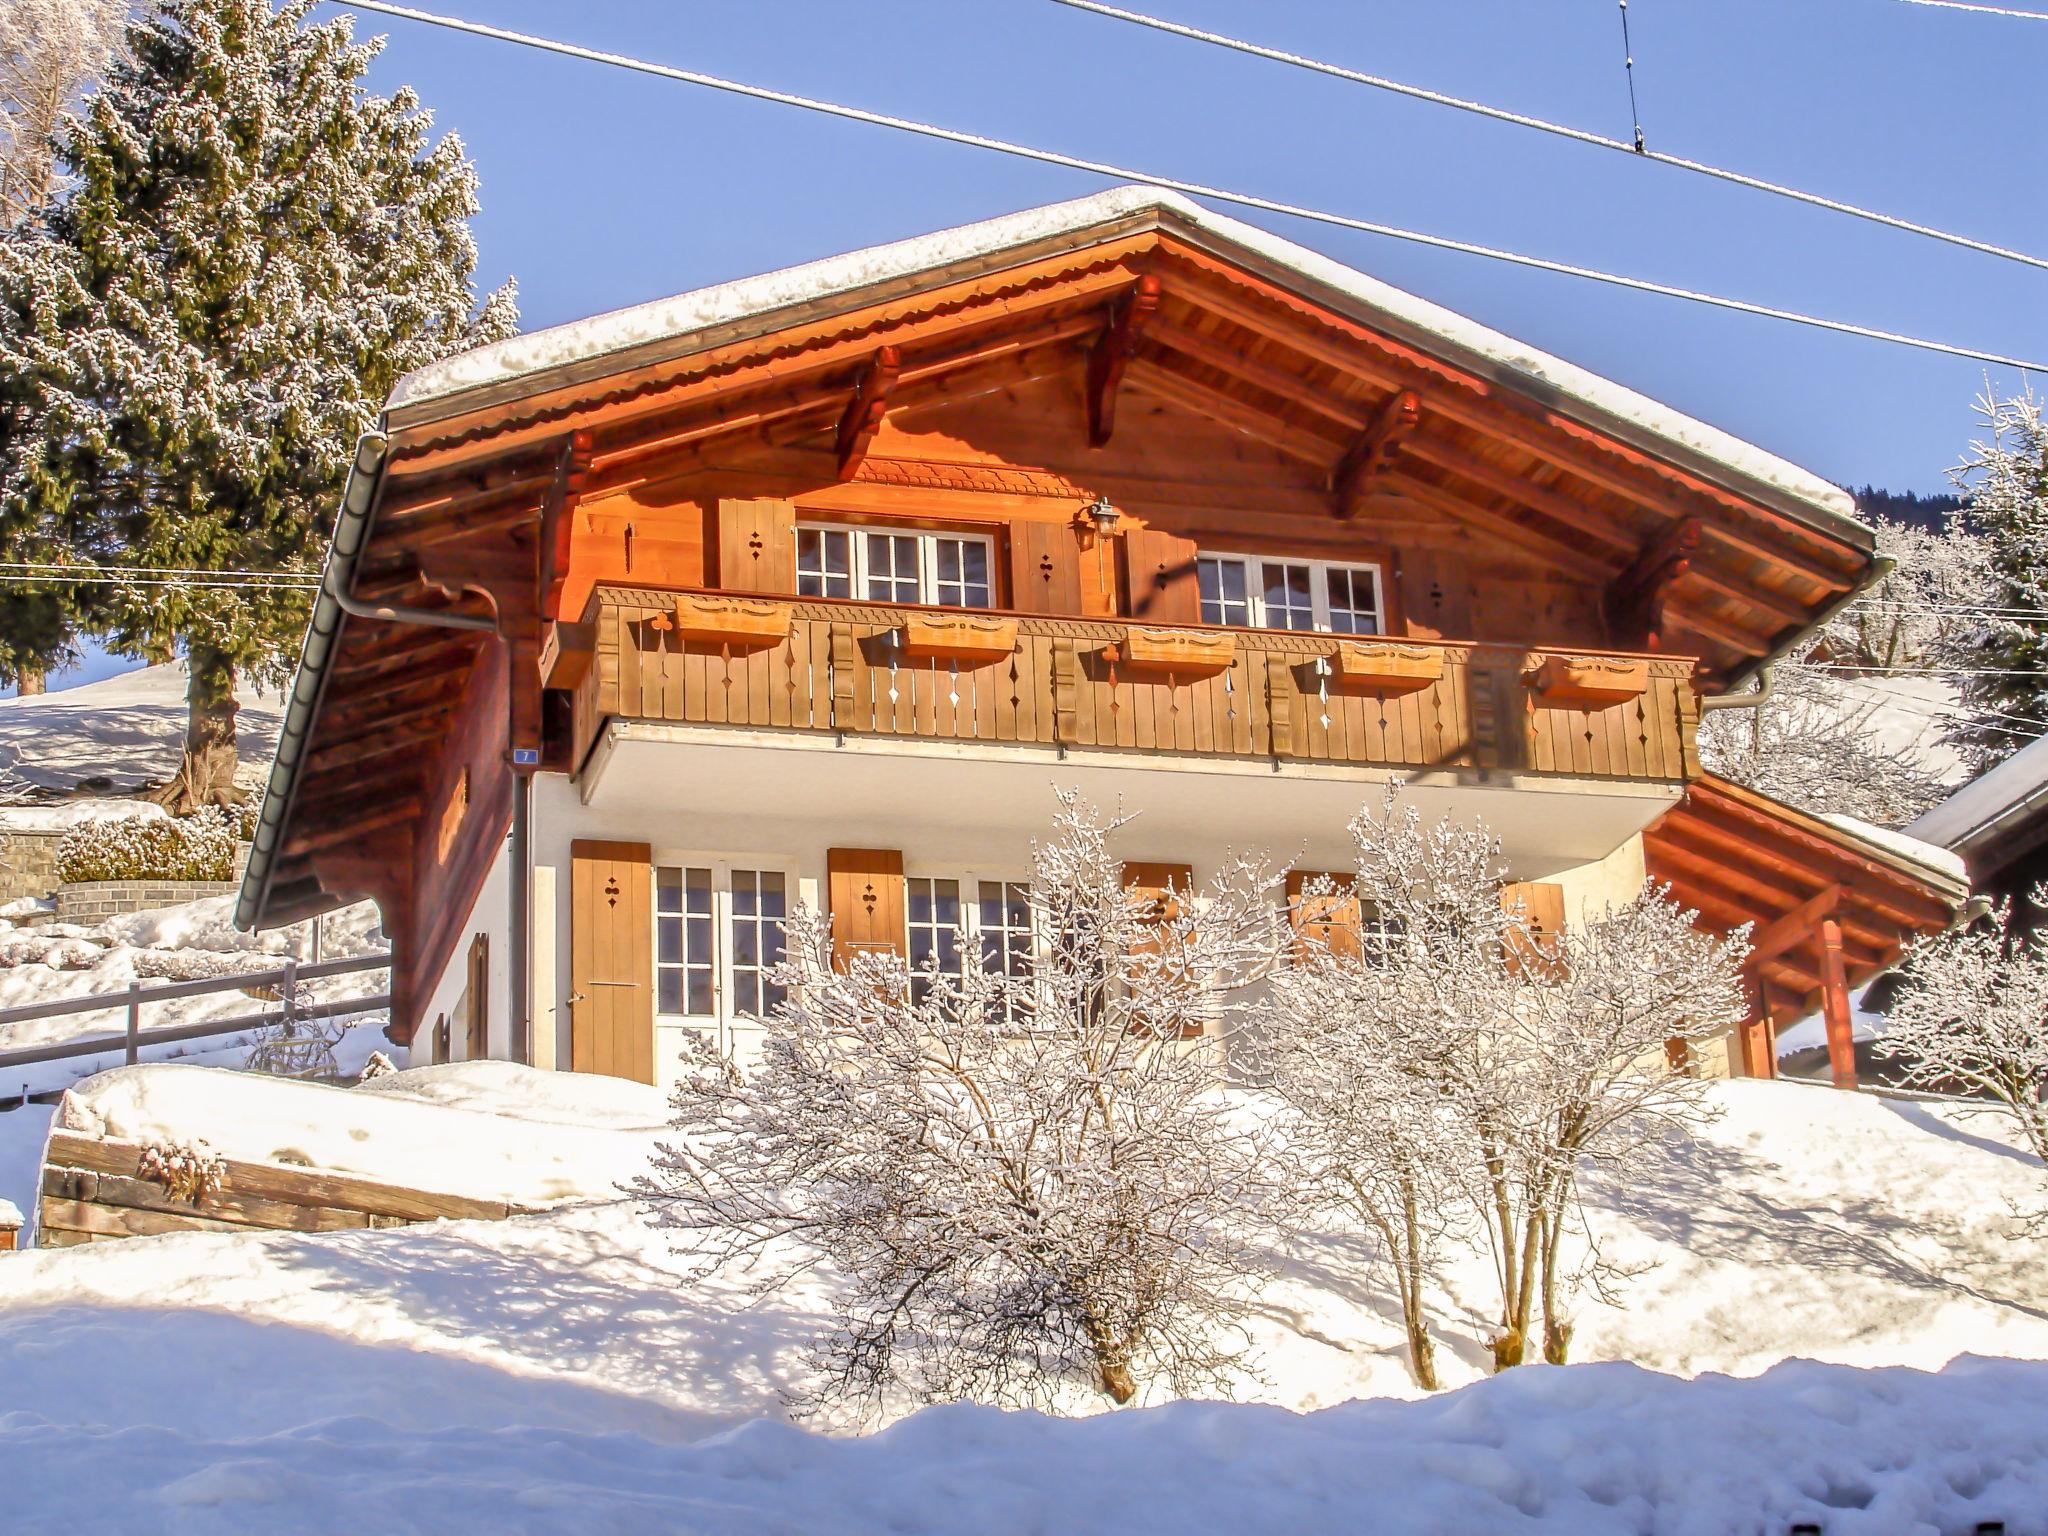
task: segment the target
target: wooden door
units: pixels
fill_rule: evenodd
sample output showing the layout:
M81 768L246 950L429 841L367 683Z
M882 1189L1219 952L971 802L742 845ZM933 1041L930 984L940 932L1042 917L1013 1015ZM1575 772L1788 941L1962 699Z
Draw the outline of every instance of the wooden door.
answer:
M891 950L908 958L903 860L900 850L835 848L827 851L829 913L832 925L834 962L843 969L854 955L864 951Z
M571 942L571 1063L573 1069L654 1083L654 1022L652 983L651 848L645 843L578 841L572 845Z
M1191 624L1201 622L1196 547L1194 541L1155 529L1134 528L1124 536L1129 601L1132 616L1148 623L1164 625Z
M787 500L765 499L726 499L719 501L718 544L720 585L724 590L784 594L795 593L795 556L794 505Z

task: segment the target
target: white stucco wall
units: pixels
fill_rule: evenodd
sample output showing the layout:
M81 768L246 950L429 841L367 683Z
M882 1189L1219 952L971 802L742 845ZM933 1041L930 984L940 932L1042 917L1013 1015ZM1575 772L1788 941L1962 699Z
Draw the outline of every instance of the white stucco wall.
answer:
M431 1063L436 1019L445 1015L449 1021L449 1059L464 1060L467 1054L467 1028L460 1009L468 984L468 954L478 932L488 935L488 1022L489 1054L500 1059L510 1054L511 947L508 885L510 864L508 838L495 855L478 895L439 975L435 978L409 1048L408 1067Z

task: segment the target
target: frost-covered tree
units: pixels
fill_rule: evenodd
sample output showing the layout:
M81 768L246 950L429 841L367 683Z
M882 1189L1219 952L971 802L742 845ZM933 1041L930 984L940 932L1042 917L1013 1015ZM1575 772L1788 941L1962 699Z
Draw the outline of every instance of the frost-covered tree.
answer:
M1976 402L1984 432L1952 475L1966 499L1962 514L1965 526L1988 541L1994 580L1989 604L1995 611L1983 614L1959 650L1962 722L1950 738L1981 771L2025 745L2025 736L2048 721L2048 424L2039 401L2030 391L2004 400L1987 392Z
M1892 672L1943 668L1954 664L1976 628L1978 616L1986 605L1996 603L1989 541L1953 517L1944 528L1927 527L1872 515L1878 554L1895 562L1887 574L1827 624L1822 637L1825 657L1839 665Z
M1721 776L1805 810L1846 814L1884 827L1901 826L1941 799L1946 791L1920 752L1910 745L1888 743L1875 722L1884 700L1867 686L1829 667L1822 649L1778 662L1772 670L1772 697L1755 708L1712 712L1702 717L1697 738L1702 764Z
M870 1404L892 1385L926 1398L1049 1403L1074 1379L1123 1404L1155 1377L1184 1392L1227 1386L1260 1269L1254 1237L1267 1174L1264 1129L1219 1095L1214 1030L1234 1022L1248 984L1271 968L1279 943L1275 877L1256 861L1235 858L1198 892L1158 907L1125 888L1112 822L1063 794L1052 836L1035 846L1030 902L1036 956L1028 977L975 969L913 977L897 954L860 952L836 966L829 927L812 913L796 914L776 980L787 998L767 1019L759 1061L745 1068L698 1044L673 1099L675 1132L641 1189L702 1271L748 1266L765 1293L828 1261L840 1280L836 1324L813 1345L818 1401L841 1396Z
M56 191L56 139L61 118L119 48L129 9L128 0L6 0L0 7L0 227L16 226L40 215Z
M1875 1049L1904 1063L1903 1082L1910 1086L1948 1091L1960 1088L1989 1100L2013 1120L2036 1157L2048 1163L2048 930L2014 932L2010 901L2005 901L1987 921L1920 941L1907 959L1886 1028ZM2048 889L2037 887L2032 897L2037 907L2048 902Z
M1339 885L1310 887L1298 898L1315 911L1293 965L1276 972L1250 1035L1257 1078L1284 1106L1278 1163L1292 1191L1313 1206L1345 1212L1379 1240L1384 1270L1398 1294L1413 1374L1426 1390L1439 1385L1427 1318L1427 1290L1441 1238L1453 1227L1458 1194L1479 1159L1469 1099L1456 1091L1475 1052L1474 1032L1511 1015L1517 978L1503 960L1513 919L1501 902L1499 845L1483 830L1445 820L1426 827L1413 807L1400 807L1391 789L1380 807L1351 824L1358 851L1356 878Z
M260 580L262 573L315 571L352 447L401 372L511 331L515 318L509 285L477 309L469 219L476 209L476 177L455 137L429 143L430 118L409 90L375 98L361 84L378 45L353 42L349 17L310 26L311 0L163 0L129 28L126 53L59 139L60 166L72 181L24 257L30 321L0 331L0 381L30 424L7 465L7 499L15 515L59 529L79 560L138 572L135 581L92 586L94 625L117 651L154 658L181 645L189 665L189 725L182 766L161 797L176 808L234 800L236 676L279 679L289 667L306 617L304 593ZM144 572L258 572L258 579L148 586Z

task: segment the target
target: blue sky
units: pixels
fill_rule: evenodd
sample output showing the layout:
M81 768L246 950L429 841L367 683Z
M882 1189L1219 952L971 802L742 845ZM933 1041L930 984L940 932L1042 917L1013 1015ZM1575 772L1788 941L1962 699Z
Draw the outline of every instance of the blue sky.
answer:
M2023 356L2048 355L2048 274L1661 167L1033 0L688 0L422 0L429 8L651 59L1461 238ZM358 34L390 38L372 80L383 91L407 82L468 147L482 177L481 278L518 277L528 327L1098 189L1103 180L361 13ZM1649 144L2036 253L2048 253L2048 146L2039 93L2048 72L2048 26L1877 0L1633 0L1630 11L1642 119ZM1642 390L1842 482L1936 491L1969 439L1981 365L1638 295L1296 220L1226 209ZM1170 18L1625 138L1631 129L1614 0L1153 0Z

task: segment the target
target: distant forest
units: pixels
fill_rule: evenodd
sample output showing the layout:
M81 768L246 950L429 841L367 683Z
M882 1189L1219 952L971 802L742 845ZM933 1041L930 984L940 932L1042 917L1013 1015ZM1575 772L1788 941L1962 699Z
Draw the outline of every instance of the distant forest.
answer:
M1867 517L1880 515L1892 521L1922 528L1934 532L1943 531L1962 504L1960 496L1947 493L1921 495L1915 492L1895 493L1867 485L1850 491L1860 512Z

